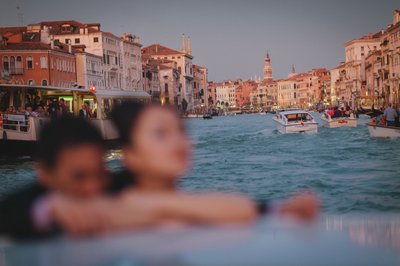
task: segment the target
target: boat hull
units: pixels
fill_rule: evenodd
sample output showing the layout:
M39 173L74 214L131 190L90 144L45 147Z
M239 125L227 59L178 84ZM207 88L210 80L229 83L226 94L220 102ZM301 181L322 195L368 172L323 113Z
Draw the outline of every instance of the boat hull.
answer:
M324 126L325 127L330 128L349 127L357 127L358 123L356 118L342 118L328 119L323 116L322 119Z
M35 118L31 117L30 116L28 126L23 126L15 124L8 125L9 128L0 128L0 155L34 155L37 143L39 137L39 133L43 127L50 119ZM111 120L92 119L90 121L101 133L107 148L117 148L118 138L118 133Z
M368 129L371 137L376 138L399 138L400 136L400 127L389 127L378 125L376 125L369 123L368 122L367 127Z
M302 133L317 133L318 131L318 123L314 123L314 122L299 124L301 123L287 124L283 124L278 121L275 118L274 121L276 125L278 131L283 134Z

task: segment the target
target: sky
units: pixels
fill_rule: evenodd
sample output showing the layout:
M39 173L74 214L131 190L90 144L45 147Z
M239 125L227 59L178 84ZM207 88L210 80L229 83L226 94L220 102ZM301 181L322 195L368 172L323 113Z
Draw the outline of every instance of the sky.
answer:
M101 23L102 30L112 32L117 35L127 32L140 36L143 46L157 43L179 50L181 46L181 37L183 33L190 37L195 64L206 66L209 70L209 80L219 81L238 78L247 79L256 76L262 76L264 59L268 51L272 62L274 79L286 78L294 64L297 72L304 72L317 67L333 68L344 60L344 43L348 40L360 37L371 32L377 32L385 28L391 23L393 9L400 9L400 0L276 0L185 0L111 0L0 0L0 26L15 26L20 24L18 13L22 13L23 24L28 24L51 20L68 20L72 19L85 23ZM20 11L16 10L19 5Z

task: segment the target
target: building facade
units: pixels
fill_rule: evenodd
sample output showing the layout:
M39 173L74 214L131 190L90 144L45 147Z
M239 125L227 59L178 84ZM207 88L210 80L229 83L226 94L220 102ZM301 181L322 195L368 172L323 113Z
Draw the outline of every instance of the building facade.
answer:
M79 88L89 88L94 87L98 89L105 89L105 86L103 76L103 62L102 57L94 55L95 54L86 53L83 47L75 50L76 62L77 84Z
M101 31L100 24L96 23L92 24L85 24L73 20L69 21L56 21L40 22L41 31L48 32L50 38L68 45L77 46L84 45L86 52L103 57L103 72L104 86L106 89L129 90L142 90L141 83L140 66L137 64L141 64L140 55L140 50L133 46L140 46L136 37L126 34L121 38L109 32L105 32ZM129 77L130 73L133 77Z
M149 46L142 48L142 62L150 58L156 60L170 60L176 62L177 66L177 69L180 74L180 87L177 95L180 102L178 105L181 109L183 105L187 105L186 110L190 111L194 109L193 79L193 66L192 61L193 57L191 54L190 41L188 40L186 48L186 40L184 36L182 39L182 50L178 51L158 44L153 44Z
M29 42L11 43L3 39L0 45L0 57L1 61L0 72L2 72L5 79L9 84L19 84L43 86L72 87L76 85L76 65L75 56L70 47L59 43L44 44L40 42Z
M124 33L121 38L121 43L120 41L121 49L121 61L123 67L122 86L124 89L132 91L138 91L143 90L142 77L142 69L141 50L142 44L141 46L139 37L131 34Z

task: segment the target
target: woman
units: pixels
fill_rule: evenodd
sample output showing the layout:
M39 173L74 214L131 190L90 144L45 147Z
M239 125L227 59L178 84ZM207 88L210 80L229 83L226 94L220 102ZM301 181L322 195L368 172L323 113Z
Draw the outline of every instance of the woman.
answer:
M272 206L264 204L257 204L241 196L213 193L191 194L180 192L176 184L189 168L191 161L191 146L182 121L173 109L152 104L151 105L134 102L125 102L113 110L112 117L119 132L122 149L122 160L126 170L127 179L133 183L125 191L125 196L128 200L132 198L148 198L166 204L170 207L182 211L182 219L171 219L175 221L189 223L213 223L246 222L254 220L260 212L272 211L282 214L308 219L315 217L318 209L318 202L314 196L308 195L293 198L281 204Z

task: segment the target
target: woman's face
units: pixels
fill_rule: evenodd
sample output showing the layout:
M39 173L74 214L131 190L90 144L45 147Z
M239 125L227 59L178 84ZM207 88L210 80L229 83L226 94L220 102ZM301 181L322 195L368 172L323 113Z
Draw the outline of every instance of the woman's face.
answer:
M124 150L124 161L127 168L138 175L148 178L164 178L174 180L183 175L189 167L190 163L191 146L183 126L182 122L174 111L157 106L152 106L144 110L138 119L137 124L131 134L131 142L130 146Z

